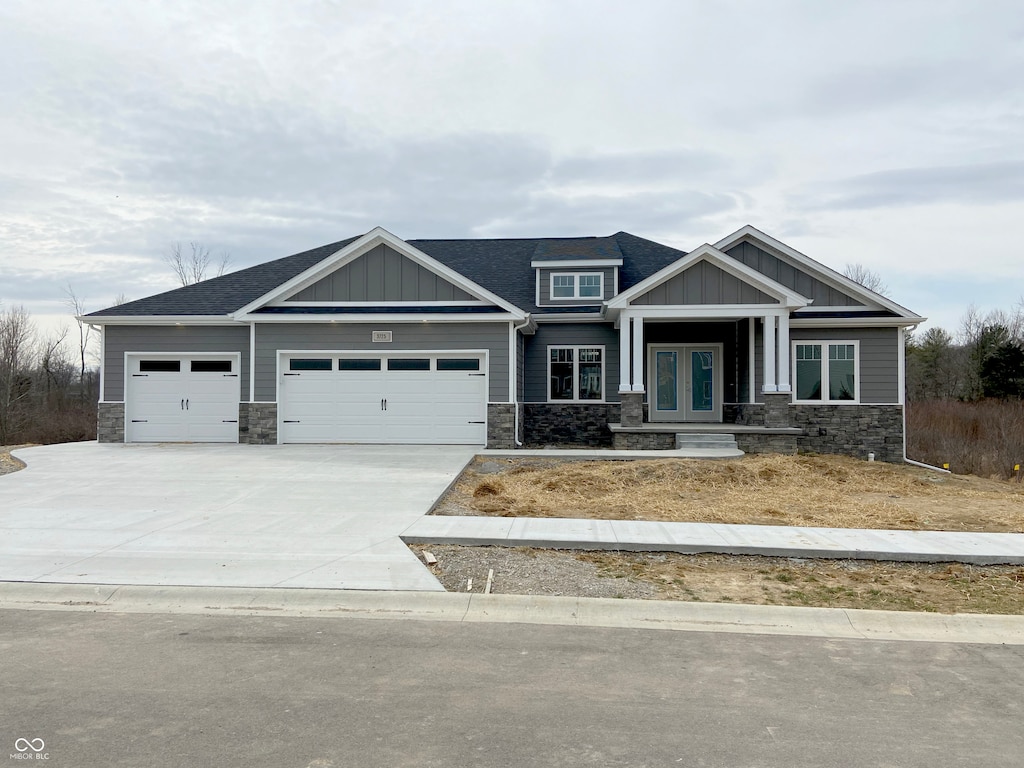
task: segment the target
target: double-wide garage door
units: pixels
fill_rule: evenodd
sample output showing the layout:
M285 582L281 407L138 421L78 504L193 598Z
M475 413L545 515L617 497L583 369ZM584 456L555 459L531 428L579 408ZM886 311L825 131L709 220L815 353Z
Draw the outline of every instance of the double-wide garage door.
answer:
M127 360L128 367L125 422L125 438L127 442L238 442L240 383L237 357L233 355L130 355Z
M454 354L351 355L310 353L282 354L279 383L280 443L315 443L338 442L370 443L485 444L487 383L482 355Z

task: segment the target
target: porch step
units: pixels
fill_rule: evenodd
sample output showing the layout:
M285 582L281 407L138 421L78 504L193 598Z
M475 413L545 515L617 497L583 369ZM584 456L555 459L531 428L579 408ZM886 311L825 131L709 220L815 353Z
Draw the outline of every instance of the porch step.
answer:
M715 449L739 451L734 434L716 433L676 433L675 445L677 450L700 449Z

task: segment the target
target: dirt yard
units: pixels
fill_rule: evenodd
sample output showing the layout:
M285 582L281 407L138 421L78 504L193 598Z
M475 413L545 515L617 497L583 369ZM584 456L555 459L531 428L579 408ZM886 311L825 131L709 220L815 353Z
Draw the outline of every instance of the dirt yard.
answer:
M922 564L776 558L706 554L582 552L522 548L466 547L447 545L411 545L414 552L430 551L438 562L430 568L449 592L484 592L489 570L494 570L492 593L668 600L957 613L1024 614L1024 566L975 566L956 564Z
M567 461L531 458L475 460L435 509L433 514L588 518L858 528L1004 532L1024 532L1024 485L1014 482L939 473L920 468L834 456L749 455L737 460Z

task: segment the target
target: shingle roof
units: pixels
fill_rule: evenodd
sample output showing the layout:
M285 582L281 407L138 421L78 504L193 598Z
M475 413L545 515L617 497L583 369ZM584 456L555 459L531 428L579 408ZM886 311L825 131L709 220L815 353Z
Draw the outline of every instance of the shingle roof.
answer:
M533 260L622 258L619 285L623 291L683 256L684 252L623 232L607 237L509 239L410 240L409 244L456 271L475 283L527 312L593 311L593 308L536 307L535 302L535 284ZM257 299L358 239L354 237L341 241L174 290L92 313L87 316L227 315Z

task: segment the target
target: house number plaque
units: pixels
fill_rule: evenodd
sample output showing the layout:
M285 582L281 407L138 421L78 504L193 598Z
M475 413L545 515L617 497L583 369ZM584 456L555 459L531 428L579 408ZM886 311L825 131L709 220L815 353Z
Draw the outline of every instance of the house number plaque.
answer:
M385 331L373 330L371 337L371 341L375 343L390 343L393 341L392 334L393 332L389 330Z

